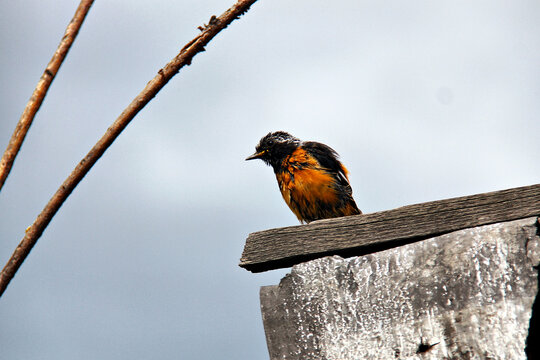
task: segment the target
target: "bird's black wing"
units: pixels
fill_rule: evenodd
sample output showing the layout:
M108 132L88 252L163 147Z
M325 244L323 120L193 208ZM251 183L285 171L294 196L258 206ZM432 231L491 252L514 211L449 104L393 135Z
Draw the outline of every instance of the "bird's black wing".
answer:
M338 158L339 156L335 150L324 144L316 142L304 142L300 145L306 152L317 160L322 168L331 174L336 180L336 185L339 193L343 195L342 199L347 205L352 207L358 215L362 213L358 208L352 196L352 188L349 182L346 168L341 163Z
M344 169L341 163L338 159L339 156L335 150L328 146L324 144L316 142L303 142L301 146L312 156L318 161L321 166L329 172L335 175L338 180L339 184L345 187L350 186Z

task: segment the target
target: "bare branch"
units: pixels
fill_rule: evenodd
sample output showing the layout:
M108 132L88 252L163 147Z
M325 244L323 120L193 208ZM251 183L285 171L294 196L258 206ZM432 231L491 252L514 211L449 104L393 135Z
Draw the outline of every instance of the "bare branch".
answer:
M245 13L256 0L240 0L219 17L212 17L208 25L204 26L202 32L185 46L176 57L171 60L165 67L159 70L157 75L150 81L142 91L122 113L108 129L102 137L79 163L53 196L31 226L27 230L24 236L0 274L0 296L2 295L11 280L53 217L66 199L91 168L122 131L136 115L167 83L183 67L190 64L194 56L200 52L204 51L204 47L222 30L227 27L230 23Z
M27 104L15 129L0 162L0 192L5 182L9 174L16 157L35 116L39 109L44 99L49 88L75 39L84 20L94 0L81 0L81 1L71 21L68 25L64 35L58 47L49 63L43 73L30 99Z

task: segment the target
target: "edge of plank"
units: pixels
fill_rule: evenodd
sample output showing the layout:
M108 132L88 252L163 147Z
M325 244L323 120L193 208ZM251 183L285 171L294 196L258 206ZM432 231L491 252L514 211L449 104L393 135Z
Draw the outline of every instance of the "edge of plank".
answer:
M540 215L540 184L533 185L435 201L409 205L390 210L347 217L321 220L305 225L299 225L265 230L249 234L244 249L239 266L253 272L259 272L291 266L298 263L329 255L339 255L345 257L364 255L466 228L519 219L527 217ZM310 244L304 244L303 252L280 255L283 251L272 252L271 246L262 246L269 255L254 256L254 248L261 244L267 245L273 237L288 237L293 243L307 234L314 238L329 231L336 231L342 234L348 231L361 233L362 229L376 228L387 223L395 223L401 220L410 223L411 227L408 232L395 237L366 240L360 236L354 237L356 245L343 247L338 240L337 244L328 243L310 248ZM477 211L481 216L469 220L465 214L462 226L456 226L439 231L433 230L428 232L416 231L412 217L419 221L424 221L434 216L443 217L470 211ZM501 208L501 213L493 214L493 208ZM519 207L523 200L524 205ZM510 210L505 208L511 206Z

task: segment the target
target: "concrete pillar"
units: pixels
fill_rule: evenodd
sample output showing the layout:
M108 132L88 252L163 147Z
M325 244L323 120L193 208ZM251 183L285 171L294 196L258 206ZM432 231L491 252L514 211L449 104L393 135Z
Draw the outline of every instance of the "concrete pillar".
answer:
M261 309L271 359L303 360L316 359L338 360L385 359L527 359L525 349L528 336L533 346L540 341L540 333L528 335L533 304L538 291L538 266L540 259L540 241L537 218L535 217L462 230L372 254L344 259L336 256L321 258L294 266L278 285L261 287Z

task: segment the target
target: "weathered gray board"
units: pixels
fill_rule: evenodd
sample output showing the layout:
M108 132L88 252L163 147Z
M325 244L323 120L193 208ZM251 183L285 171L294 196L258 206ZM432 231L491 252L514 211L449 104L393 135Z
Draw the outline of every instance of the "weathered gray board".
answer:
M282 267L289 267L299 263L329 255L352 256L359 256L454 231L472 227L520 219L540 215L540 184L517 188L411 205L387 211L315 221L307 225L293 226L262 231L250 234L246 242L240 262L240 266L254 272L265 271Z
M537 217L466 229L372 254L344 259L337 256L321 258L294 266L290 274L283 278L279 286L266 286L261 289L261 309L271 359L301 360L320 359L331 360L386 359L527 359L524 350L528 333L531 308L537 292L537 270L532 267L540 261L540 242Z

